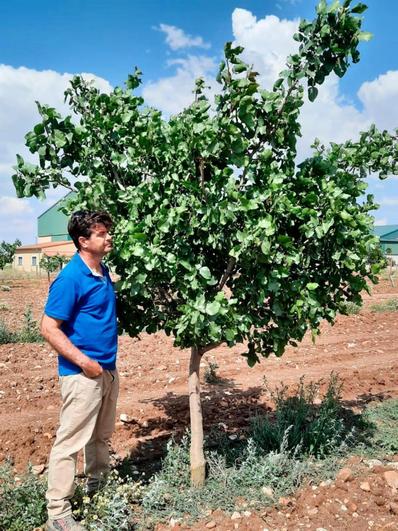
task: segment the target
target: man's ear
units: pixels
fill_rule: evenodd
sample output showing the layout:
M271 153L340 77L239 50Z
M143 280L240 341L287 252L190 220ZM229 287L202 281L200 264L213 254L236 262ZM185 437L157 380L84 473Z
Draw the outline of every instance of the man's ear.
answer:
M86 238L82 236L81 235L78 239L80 249L84 249L86 246Z

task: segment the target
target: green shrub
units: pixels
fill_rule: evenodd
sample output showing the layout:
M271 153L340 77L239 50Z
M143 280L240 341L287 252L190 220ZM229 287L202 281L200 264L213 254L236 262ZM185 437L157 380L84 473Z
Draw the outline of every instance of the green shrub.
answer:
M31 469L22 477L18 480L14 477L11 465L8 462L0 466L0 529L11 531L31 530L43 524L46 519L46 505L45 496L46 484L32 473Z
M398 298L393 298L384 302L376 304L371 305L371 311L376 312L393 312L398 311Z
M323 380L305 385L304 378L300 379L296 392L293 396L289 396L287 386L283 385L271 391L265 380L265 386L275 404L275 413L271 416L258 416L253 419L251 427L251 435L258 446L262 448L264 452L275 451L280 447L287 433L287 449L296 451L300 448L300 453L320 457L331 454L344 442L348 443L355 421L355 416L349 415L348 411L343 409L340 402L341 384L336 374L332 373L325 393L321 400L315 403Z
M360 312L361 308L361 306L352 302L344 302L340 304L339 311L344 315L356 315Z

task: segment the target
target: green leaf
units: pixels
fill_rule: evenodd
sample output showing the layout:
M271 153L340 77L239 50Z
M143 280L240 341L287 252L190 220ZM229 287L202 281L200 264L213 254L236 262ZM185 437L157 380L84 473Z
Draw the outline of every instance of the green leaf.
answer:
M209 280L210 280L212 276L210 270L207 266L204 266L199 269L199 273L204 279Z
M307 283L306 288L307 286L307 289L311 291L316 290L319 286L319 284L317 283L311 282L313 283Z
M358 37L359 41L369 41L373 38L373 34L369 32L359 32Z
M310 86L308 89L308 97L311 102L314 102L318 94L318 88L313 86Z
M213 302L206 305L206 313L211 316L212 316L216 315L219 311L221 307L220 303L216 301L213 301Z
M366 5L363 3L359 3L351 9L351 13L361 14L362 13L366 10L367 10L367 5Z

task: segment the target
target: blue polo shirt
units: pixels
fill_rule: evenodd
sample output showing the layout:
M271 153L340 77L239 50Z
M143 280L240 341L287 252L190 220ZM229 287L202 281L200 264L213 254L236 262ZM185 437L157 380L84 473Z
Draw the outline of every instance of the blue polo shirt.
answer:
M61 329L74 345L91 358L97 361L105 370L113 370L116 366L117 338L116 303L113 285L106 267L102 265L104 277L95 276L77 253L59 274L51 285L44 313L50 317L62 320ZM82 373L80 368L59 354L58 359L59 376Z

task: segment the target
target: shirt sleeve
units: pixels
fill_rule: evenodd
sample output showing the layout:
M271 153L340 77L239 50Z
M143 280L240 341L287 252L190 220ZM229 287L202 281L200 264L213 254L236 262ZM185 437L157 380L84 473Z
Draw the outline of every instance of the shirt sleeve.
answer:
M50 287L48 298L44 311L47 316L65 321L69 320L75 312L78 301L78 292L76 283L72 278L60 275L56 278Z

